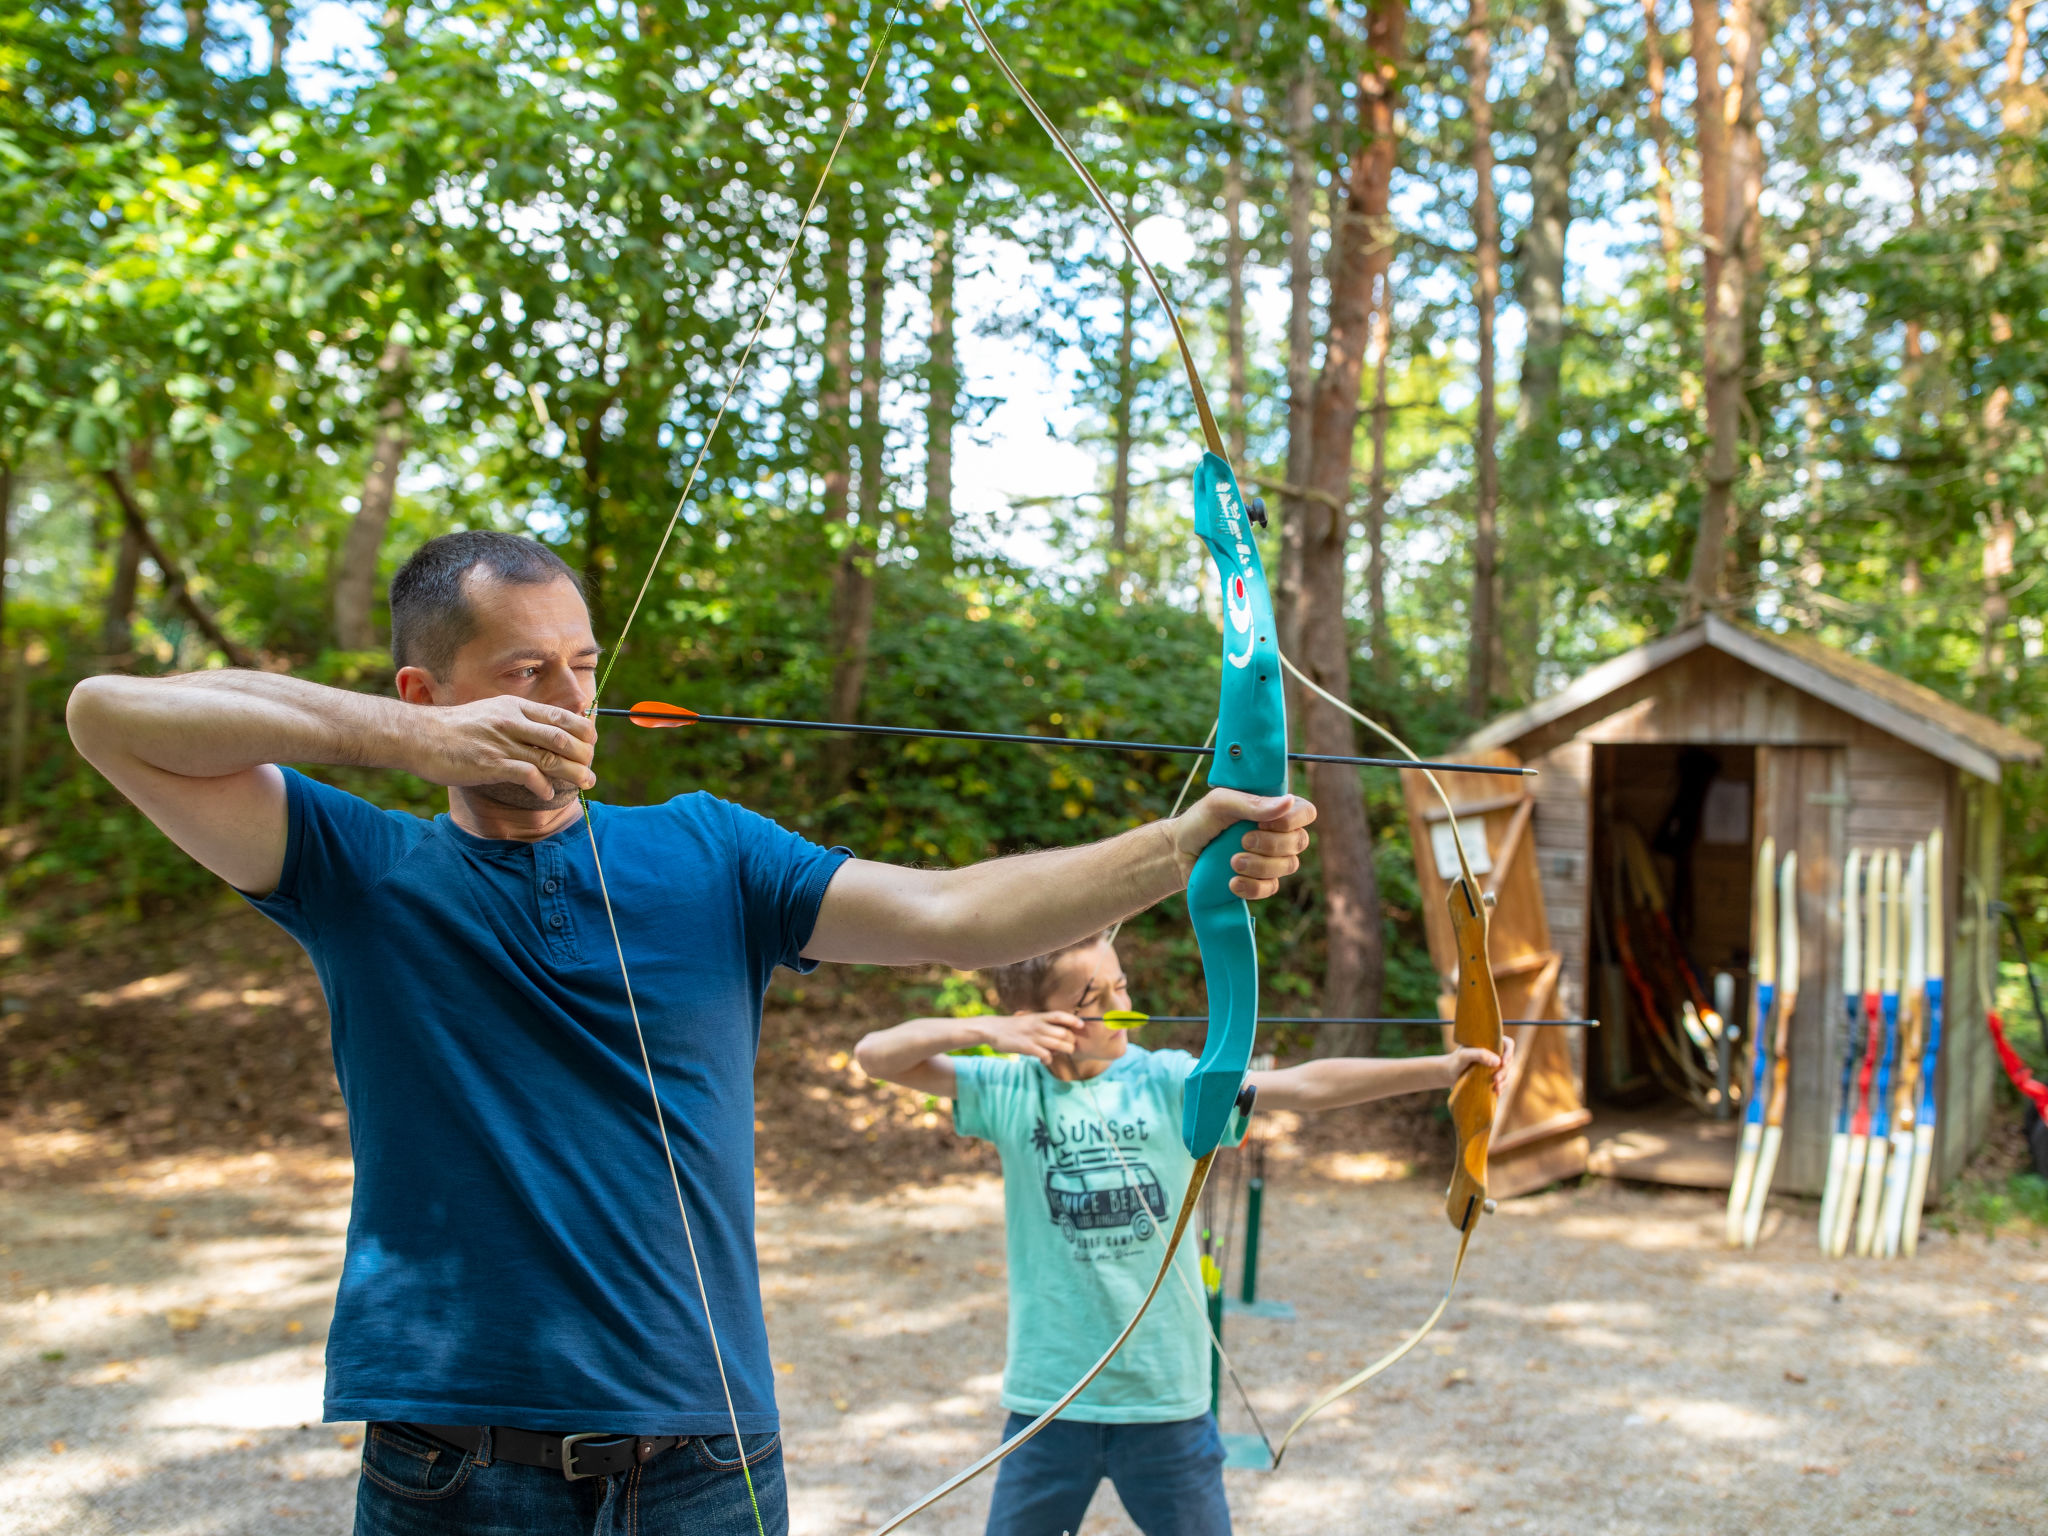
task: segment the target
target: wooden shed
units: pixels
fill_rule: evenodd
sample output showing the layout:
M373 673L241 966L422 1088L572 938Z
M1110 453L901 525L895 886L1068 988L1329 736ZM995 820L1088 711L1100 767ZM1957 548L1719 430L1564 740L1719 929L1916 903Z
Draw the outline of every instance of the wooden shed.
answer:
M1662 1182L1726 1187L1732 1171L1741 1097L1657 1074L1640 1006L1646 946L1664 943L1675 990L1717 998L1731 1019L1750 1019L1752 890L1761 839L1798 854L1799 992L1792 1020L1790 1102L1776 1190L1818 1195L1825 1172L1848 1023L1842 972L1843 869L1848 852L1904 849L1940 830L1942 904L1947 1006L1937 1077L1938 1135L1932 1194L1958 1170L1986 1133L1998 1068L1983 1024L1981 899L1999 889L2002 770L2043 759L2039 743L1872 664L1801 636L1769 633L1710 616L1597 667L1551 697L1489 723L1460 747L1538 768L1525 799L1471 777L1445 780L1497 895L1494 967L1522 1017L1597 1016L1599 1031L1528 1030L1526 1069L1500 1112L1496 1182L1507 1195L1579 1169ZM1425 896L1431 901L1433 950L1450 849L1433 793L1411 782L1407 799ZM1662 911L1623 910L1648 884L1659 887Z

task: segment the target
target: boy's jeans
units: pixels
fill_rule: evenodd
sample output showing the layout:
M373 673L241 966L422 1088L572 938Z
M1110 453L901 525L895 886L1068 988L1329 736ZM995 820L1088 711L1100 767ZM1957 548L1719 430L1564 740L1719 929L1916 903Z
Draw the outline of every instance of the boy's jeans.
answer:
M1231 1522L1221 1474L1225 1455L1213 1415L1198 1418L1168 1423L1102 1424L1056 1420L1001 1463L987 1524L987 1536L1063 1536L1078 1531L1098 1483L1107 1476L1131 1518L1147 1536L1230 1536ZM1002 1434L1006 1439L1031 1421L1027 1415L1011 1414Z

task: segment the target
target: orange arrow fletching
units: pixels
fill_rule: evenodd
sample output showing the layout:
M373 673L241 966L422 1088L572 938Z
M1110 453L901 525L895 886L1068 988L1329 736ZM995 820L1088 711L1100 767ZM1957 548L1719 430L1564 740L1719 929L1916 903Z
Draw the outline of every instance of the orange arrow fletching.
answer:
M660 701L642 701L632 706L632 723L643 728L656 729L672 728L688 724L698 718L697 712L677 705Z

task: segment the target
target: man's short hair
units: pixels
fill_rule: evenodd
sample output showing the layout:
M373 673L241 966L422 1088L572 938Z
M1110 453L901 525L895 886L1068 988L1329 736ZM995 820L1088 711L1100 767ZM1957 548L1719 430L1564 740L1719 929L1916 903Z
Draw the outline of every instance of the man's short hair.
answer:
M393 577L389 591L392 657L395 667L418 666L444 681L458 651L476 633L476 619L465 589L466 577L479 568L498 581L535 586L567 579L582 594L581 577L552 550L530 538L488 530L468 530L438 536L421 545Z
M1071 953L1092 947L1108 939L1115 929L1106 930L1042 955L1012 964L988 968L988 973L996 989L999 1006L1006 1011L1031 1013L1048 1011L1051 1003L1047 991L1053 969L1059 960Z

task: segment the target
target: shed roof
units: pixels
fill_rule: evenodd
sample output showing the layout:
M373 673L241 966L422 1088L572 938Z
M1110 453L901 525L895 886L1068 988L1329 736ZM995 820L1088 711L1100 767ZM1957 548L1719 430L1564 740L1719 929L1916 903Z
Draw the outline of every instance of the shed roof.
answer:
M2031 738L1875 664L1804 636L1770 633L1709 615L1594 668L1547 698L1488 723L1466 741L1471 750L1508 747L1537 730L1581 709L1704 646L1715 649L1983 779L1997 782L2002 762L2037 764L2043 760L2043 746Z

